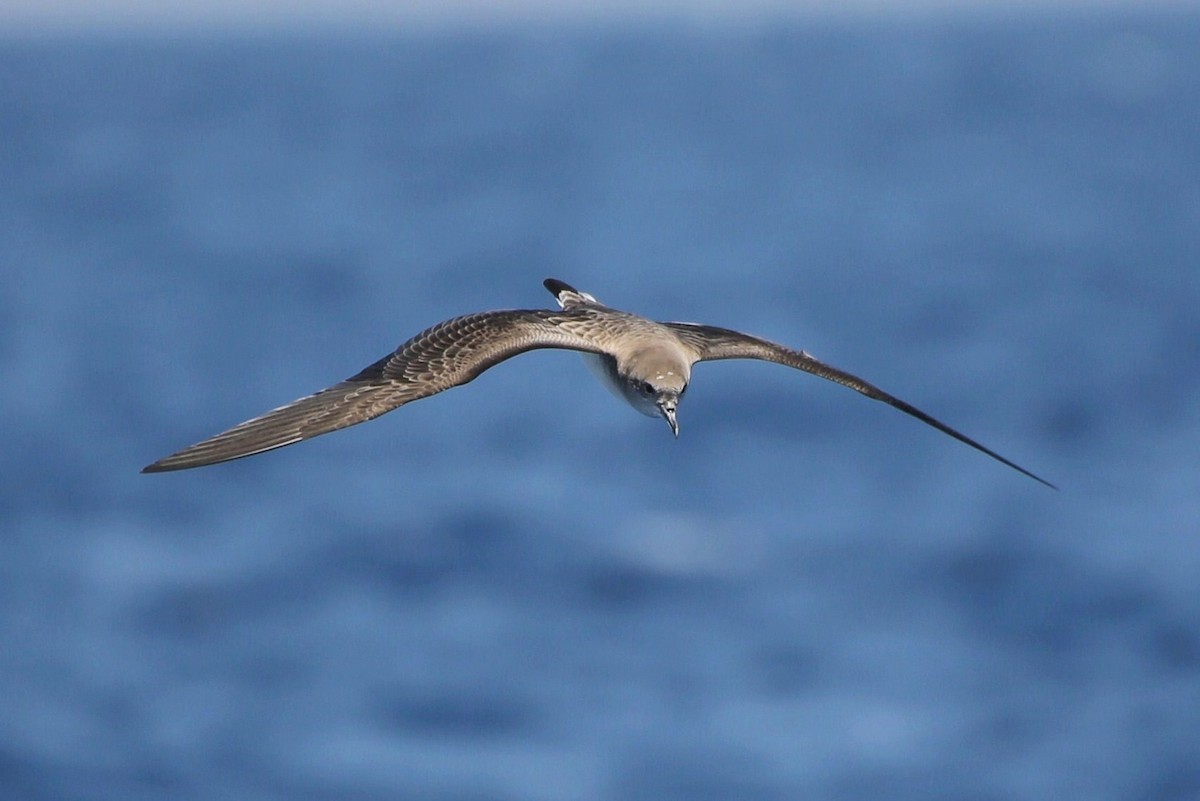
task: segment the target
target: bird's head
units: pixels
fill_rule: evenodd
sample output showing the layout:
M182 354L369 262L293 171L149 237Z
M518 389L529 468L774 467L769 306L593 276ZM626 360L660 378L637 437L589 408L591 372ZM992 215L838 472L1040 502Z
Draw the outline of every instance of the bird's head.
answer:
M689 371L687 364L663 363L653 360L635 363L632 370L625 375L625 393L635 408L650 416L661 416L669 425L674 435L678 438L679 430L676 415L678 405L687 388Z

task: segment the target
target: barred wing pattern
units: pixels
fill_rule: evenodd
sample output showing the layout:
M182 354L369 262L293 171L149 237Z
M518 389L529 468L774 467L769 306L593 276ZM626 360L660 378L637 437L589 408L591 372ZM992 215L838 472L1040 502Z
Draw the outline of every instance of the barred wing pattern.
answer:
M450 319L421 332L400 346L397 350L344 381L261 415L145 467L142 472L151 473L198 467L261 453L370 420L405 404L469 382L489 368L513 356L533 349L556 348L601 353L602 349L586 335L599 324L590 311L507 310L478 313Z
M804 351L797 351L772 342L729 329L690 323L666 323L680 339L698 355L698 361L732 359L755 359L777 363L807 372L850 388L872 399L886 403L1035 480L1056 490L1056 486L917 408L854 375L824 363Z

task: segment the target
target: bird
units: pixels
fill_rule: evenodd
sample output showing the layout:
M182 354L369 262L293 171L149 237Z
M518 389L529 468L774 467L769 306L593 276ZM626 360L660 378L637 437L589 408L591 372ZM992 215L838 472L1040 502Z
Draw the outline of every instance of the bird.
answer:
M858 377L815 358L811 354L735 330L687 322L659 322L612 307L558 279L548 278L542 284L556 299L559 309L521 309L485 311L447 319L413 336L394 351L341 382L277 408L143 467L142 473L174 471L215 464L258 454L368 421L410 403L468 383L490 368L518 354L537 349L564 349L580 352L588 366L611 392L643 414L664 419L675 437L679 437L678 408L690 383L692 366L701 361L748 359L778 363L836 383L895 408L1048 487L1058 487L912 405Z

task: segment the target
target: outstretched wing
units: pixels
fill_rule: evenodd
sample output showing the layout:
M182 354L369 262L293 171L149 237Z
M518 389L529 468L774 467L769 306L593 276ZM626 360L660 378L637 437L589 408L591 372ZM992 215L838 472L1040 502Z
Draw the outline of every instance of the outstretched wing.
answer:
M532 349L555 348L602 352L585 334L590 322L580 314L541 310L486 311L448 320L419 333L392 353L342 382L261 415L149 465L142 472L161 472L214 464L274 449L367 421L403 405L468 382L501 361Z
M666 323L697 354L699 361L729 359L755 359L778 363L804 371L850 388L872 399L884 402L958 440L1029 477L1053 489L1058 487L924 412L854 375L824 363L804 351L796 351L775 343L729 329L688 323Z

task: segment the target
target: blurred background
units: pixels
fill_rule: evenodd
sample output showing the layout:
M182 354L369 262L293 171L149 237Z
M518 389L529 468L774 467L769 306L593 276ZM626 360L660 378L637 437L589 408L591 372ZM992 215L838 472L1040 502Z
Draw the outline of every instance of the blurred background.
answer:
M0 15L0 701L0 797L8 799L434 799L438 801L797 799L1200 799L1200 271L1200 10L1193 6L935 3L906 9L882 0L838 8L765 2L729 14L716 4L605 8L591 3L338 5L6 3ZM430 323L483 308L550 306L548 275L647 316L733 326L797 347L865 377L1062 486L1057 494L883 405L777 365L729 362L699 365L680 416L681 436L613 401L570 352L538 352L504 364L469 385L357 428L243 461L176 474L139 476L143 464L358 371Z

